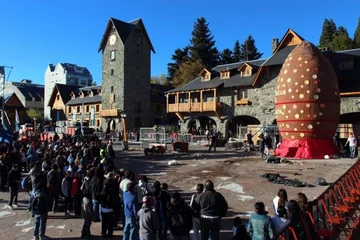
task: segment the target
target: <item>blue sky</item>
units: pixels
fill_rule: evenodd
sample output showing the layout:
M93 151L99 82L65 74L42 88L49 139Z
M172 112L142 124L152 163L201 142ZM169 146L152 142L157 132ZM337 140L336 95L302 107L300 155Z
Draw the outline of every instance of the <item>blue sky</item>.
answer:
M225 0L220 1L210 0L185 0L181 1L167 0L65 0L58 1L40 0L2 0L0 18L1 27L0 42L0 65L7 65L14 66L9 80L16 81L26 78L38 83L44 83L44 73L48 63L68 62L88 67L97 83L101 83L101 53L96 53L108 20L111 17L126 21L142 17L156 52L152 57L152 75L159 75L167 72L167 65L175 49L187 45L191 36L194 21L200 17L205 17L210 24L210 29L215 37L217 48L221 50L227 47L232 48L237 39L242 42L248 35L252 34L260 51L267 57L270 55L272 38L276 37L280 39L288 28L292 28L306 39L316 44L318 43L324 18L333 18L336 24L345 26L352 38L360 15L360 1L346 0L339 1L329 0L305 0L300 3L282 0L274 1L265 0L251 1Z

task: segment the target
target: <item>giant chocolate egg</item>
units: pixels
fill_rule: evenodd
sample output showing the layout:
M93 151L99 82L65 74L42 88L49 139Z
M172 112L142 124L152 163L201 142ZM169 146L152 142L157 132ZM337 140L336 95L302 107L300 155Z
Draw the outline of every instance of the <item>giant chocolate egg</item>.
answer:
M332 139L338 125L340 114L340 97L337 77L330 63L314 45L306 41L300 44L289 54L282 67L276 83L275 92L275 112L278 126L283 138L291 140L322 139Z

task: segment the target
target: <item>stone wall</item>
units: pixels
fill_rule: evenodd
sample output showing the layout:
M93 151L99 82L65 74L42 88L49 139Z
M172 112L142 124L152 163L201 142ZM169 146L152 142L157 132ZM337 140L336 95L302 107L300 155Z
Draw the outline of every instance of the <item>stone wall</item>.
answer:
M359 96L357 97L345 97L341 98L340 113L341 114L345 114L349 113L360 112L360 110L357 104L359 101L360 103L360 98Z

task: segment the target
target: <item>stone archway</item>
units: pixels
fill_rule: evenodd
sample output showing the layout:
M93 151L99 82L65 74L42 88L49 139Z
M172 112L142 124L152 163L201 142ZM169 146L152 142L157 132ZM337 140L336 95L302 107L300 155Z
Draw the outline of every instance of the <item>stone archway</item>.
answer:
M113 131L116 131L116 123L115 119L110 119L106 122L108 123L107 128L107 133L109 133Z
M258 130L257 129L260 124L261 124L260 120L254 117L249 116L245 115L240 115L242 116L236 116L230 119L227 123L227 128L226 126L227 134L230 137L234 137L243 138L246 134L249 131L253 132L253 131L257 132Z

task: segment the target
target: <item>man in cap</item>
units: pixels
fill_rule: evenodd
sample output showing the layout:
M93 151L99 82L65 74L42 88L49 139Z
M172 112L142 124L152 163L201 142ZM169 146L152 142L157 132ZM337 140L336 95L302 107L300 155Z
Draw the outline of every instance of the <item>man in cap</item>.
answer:
M161 226L154 208L153 209L152 204L153 200L151 196L145 196L143 199L143 203L142 208L138 211L137 215L139 219L139 230L140 240L155 240L157 237L157 232Z

